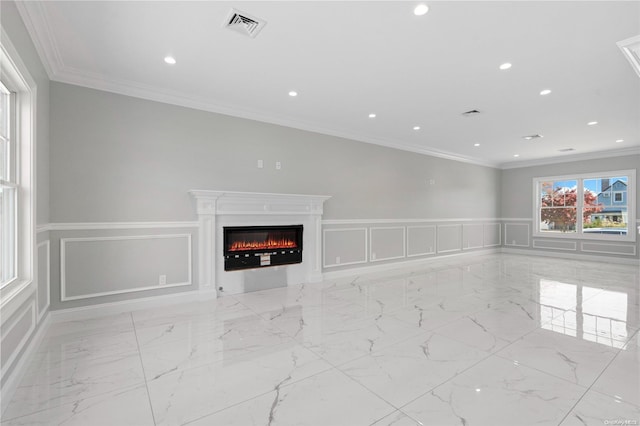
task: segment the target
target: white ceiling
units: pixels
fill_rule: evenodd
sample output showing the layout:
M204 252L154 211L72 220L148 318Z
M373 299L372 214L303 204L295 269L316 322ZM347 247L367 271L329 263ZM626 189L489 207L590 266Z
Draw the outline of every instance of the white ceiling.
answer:
M640 34L640 2L636 1L468 1L426 1L431 11L420 18L412 13L417 1L257 1L253 2L185 1L62 1L18 2L18 7L52 80L59 81L324 133L407 150L504 168L563 160L569 155L586 158L615 153L640 152L640 79L616 43ZM255 39L223 27L232 7L268 22ZM473 108L482 112L472 118L460 114ZM543 138L527 142L522 136L539 133ZM168 66L162 59L171 54L178 64ZM514 65L504 72L497 67L507 61ZM545 88L553 91L545 97L538 93ZM300 94L294 98L287 95L293 89ZM568 147L576 150L568 153L558 152Z

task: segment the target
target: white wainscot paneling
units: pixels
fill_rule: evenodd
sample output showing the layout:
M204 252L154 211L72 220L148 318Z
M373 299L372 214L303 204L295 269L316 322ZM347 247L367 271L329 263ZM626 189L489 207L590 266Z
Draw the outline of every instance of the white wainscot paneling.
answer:
M405 232L405 228L401 226L399 227L374 227L370 228L370 258L371 262L404 258L406 254L405 250L406 246Z
M3 377L12 365L24 347L35 328L36 324L36 303L33 298L14 316L15 320L3 325L0 335L0 362L1 368L0 377Z
M38 256L38 268L36 294L38 317L38 322L40 322L50 305L50 241L48 240L37 244Z
M367 262L367 228L349 228L341 229L338 228L334 229L323 229L323 267L327 268L332 267L365 263Z
M407 257L411 257L425 255L434 254L436 251L436 225L428 225L426 226L408 226L406 234L407 236Z
M166 235L149 235L106 237L61 238L61 300L65 301L117 294L179 286L187 286L192 284L192 253L191 234L170 234Z
M594 242L582 242L581 249L583 252L587 252L607 254L623 255L634 256L636 255L636 249L635 245L627 244L604 243Z
M530 225L527 223L505 223L505 246L529 247Z
M463 250L482 248L484 243L484 228L482 224L463 224Z
M534 239L533 242L533 247L536 248L550 249L561 250L574 251L577 249L577 245L575 241L548 240L542 240Z
M453 224L449 225L437 225L437 253L445 253L454 252L462 250L462 225L458 224Z
M490 224L484 224L483 237L483 247L493 247L501 245L501 225L498 223L492 223Z

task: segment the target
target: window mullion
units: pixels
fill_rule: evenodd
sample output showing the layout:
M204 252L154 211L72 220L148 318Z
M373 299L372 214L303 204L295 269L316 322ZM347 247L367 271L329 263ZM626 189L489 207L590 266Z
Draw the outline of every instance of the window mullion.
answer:
M584 179L579 177L577 185L577 195L576 206L577 210L576 215L577 215L576 220L576 231L578 235L582 235L583 231L583 223L584 219L583 215L584 209Z

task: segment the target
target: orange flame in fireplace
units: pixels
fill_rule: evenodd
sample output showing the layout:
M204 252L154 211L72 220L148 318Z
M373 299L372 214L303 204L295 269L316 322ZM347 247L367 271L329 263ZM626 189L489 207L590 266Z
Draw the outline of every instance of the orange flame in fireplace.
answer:
M297 245L295 241L286 238L276 239L270 238L264 241L241 241L233 242L228 250L231 251L262 250L297 248Z

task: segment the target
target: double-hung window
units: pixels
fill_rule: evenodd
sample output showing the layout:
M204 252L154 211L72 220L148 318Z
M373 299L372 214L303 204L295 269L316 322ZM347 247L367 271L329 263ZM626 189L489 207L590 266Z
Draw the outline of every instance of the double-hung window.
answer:
M636 170L616 171L555 177L534 178L534 208L535 228L534 235L539 237L544 236L566 238L635 241L635 220Z
M5 286L16 278L16 257L17 247L16 243L17 225L17 207L18 187L16 179L15 119L15 96L0 80L0 288Z

